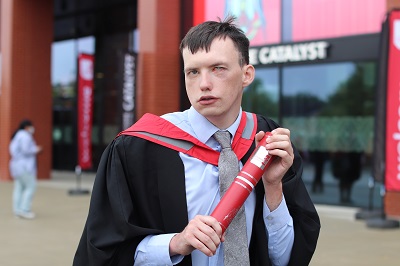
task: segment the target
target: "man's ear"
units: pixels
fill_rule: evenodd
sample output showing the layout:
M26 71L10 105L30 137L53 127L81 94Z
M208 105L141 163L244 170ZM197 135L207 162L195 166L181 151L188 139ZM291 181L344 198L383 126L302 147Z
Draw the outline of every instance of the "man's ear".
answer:
M255 77L255 69L253 65L248 64L248 65L243 66L243 87L246 87L250 85L253 81Z

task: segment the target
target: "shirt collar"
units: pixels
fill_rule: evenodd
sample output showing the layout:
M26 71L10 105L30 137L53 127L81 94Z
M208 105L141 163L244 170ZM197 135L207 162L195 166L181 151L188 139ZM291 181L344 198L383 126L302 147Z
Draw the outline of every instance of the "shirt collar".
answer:
M191 125L195 134L195 137L199 139L201 142L206 143L219 128L218 128L210 122L203 116L195 110L192 105L189 110L188 113L188 118L189 122ZM240 108L239 114L237 118L232 125L227 128L226 130L230 132L232 136L232 140L233 139L238 128L241 120L242 112L242 108Z

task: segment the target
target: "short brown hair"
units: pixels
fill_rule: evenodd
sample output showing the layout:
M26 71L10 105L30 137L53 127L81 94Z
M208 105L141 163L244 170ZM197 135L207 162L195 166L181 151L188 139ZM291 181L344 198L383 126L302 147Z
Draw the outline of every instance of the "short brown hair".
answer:
M227 36L232 40L239 53L239 64L242 66L249 63L249 41L243 31L234 24L234 21L237 19L233 16L228 16L224 21L218 20L220 21L207 21L191 28L181 42L180 47L181 54L186 47L190 50L192 54L196 53L199 49L203 49L208 52L214 39L220 38L225 40Z

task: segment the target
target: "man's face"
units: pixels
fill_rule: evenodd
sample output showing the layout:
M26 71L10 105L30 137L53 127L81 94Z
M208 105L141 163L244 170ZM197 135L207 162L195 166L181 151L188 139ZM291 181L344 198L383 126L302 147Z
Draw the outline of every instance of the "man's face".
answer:
M222 39L216 38L212 43L208 53L204 50L199 50L193 55L188 48L185 48L182 53L184 63L185 81L187 94L191 104L195 109L212 123L221 129L227 128L234 122L238 115L241 104L243 89L251 83L254 77L254 68L250 65L240 66L239 61L239 53L234 44L230 38Z

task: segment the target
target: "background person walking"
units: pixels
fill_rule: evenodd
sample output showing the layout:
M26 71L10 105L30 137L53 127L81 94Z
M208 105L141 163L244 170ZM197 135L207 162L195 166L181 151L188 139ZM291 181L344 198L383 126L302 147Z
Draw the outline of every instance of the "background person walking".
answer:
M14 214L18 217L29 219L33 219L35 215L31 210L32 201L36 190L37 176L37 167L36 156L42 149L42 147L37 145L33 137L35 129L31 121L29 120L23 120L13 135L9 147L11 158L9 166L10 168L10 173L14 180L13 203L13 208Z

